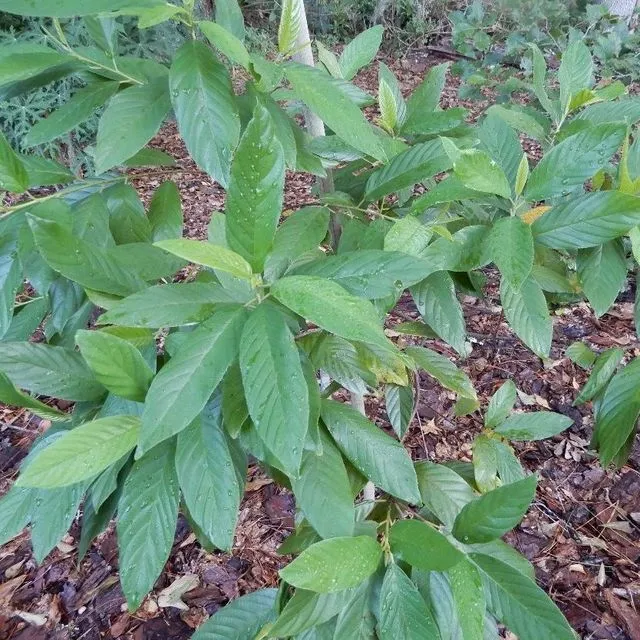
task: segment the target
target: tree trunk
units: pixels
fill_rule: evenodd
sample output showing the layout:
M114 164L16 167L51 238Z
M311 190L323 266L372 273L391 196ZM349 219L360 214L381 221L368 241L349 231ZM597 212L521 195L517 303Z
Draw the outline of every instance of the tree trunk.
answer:
M618 16L624 19L629 23L632 17L637 4L638 0L603 0L602 4L604 4L612 15Z

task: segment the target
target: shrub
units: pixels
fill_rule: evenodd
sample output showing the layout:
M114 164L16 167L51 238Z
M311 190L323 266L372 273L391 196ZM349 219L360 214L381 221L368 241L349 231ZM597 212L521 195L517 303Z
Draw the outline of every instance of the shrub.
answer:
M457 289L477 290L482 268L494 262L502 277L500 292L506 318L519 337L541 358L550 355L552 328L546 295L586 296L599 311L610 305L621 282L622 239L640 222L635 144L628 146L628 124L640 120L639 101L592 88L592 61L583 45L574 44L563 57L558 95L544 87L545 61L535 56L535 91L548 114L496 107L475 127L465 124L465 110L438 107L447 66L435 67L406 101L391 70L381 64L377 124L366 121L359 107L374 100L349 82L358 69L373 59L381 41L380 27L361 33L338 58L324 50L322 69L289 60L304 13L296 0L284 4L276 63L245 49L239 5L228 0L215 22L194 20L193 1L180 6L125 0L30 0L29 12L59 18L117 8L147 21L177 20L192 34L169 64L75 48L5 49L0 59L1 87L20 94L80 72L88 84L38 127L52 141L105 102L95 145L96 178L78 182L60 165L16 152L0 138L0 185L16 195L43 184L68 186L35 199L22 199L1 208L0 400L27 409L56 423L35 442L13 487L0 503L0 540L6 541L30 524L36 560L44 559L83 507L80 556L115 515L117 522L121 585L133 611L152 588L170 553L179 509L205 548L231 548L249 455L295 495L299 514L296 530L280 551L297 557L281 571L282 587L241 597L211 618L195 636L383 638L498 637L498 621L525 640L575 637L561 613L536 584L530 564L499 538L520 521L535 495L536 477L523 471L509 441L547 438L564 430L571 420L552 412L512 413L516 387L506 382L486 407L484 431L475 439L472 463L413 463L401 442L414 410L413 376L419 368L457 395L456 413L476 412L480 403L468 377L439 352L387 338L382 321L407 289L424 321L395 327L402 335L436 335L464 356L469 350ZM169 179L157 189L147 212L119 168L144 165L153 178L178 170L166 154L144 148L172 110L192 159L227 190L225 213L212 215L207 243L182 238L181 194ZM335 190L322 194L320 205L296 211L280 224L285 168L322 175L332 168ZM396 438L332 395L341 389L356 396L381 386ZM312 140L293 119L299 101L320 117L330 131ZM545 142L544 157L531 172L515 129L525 129ZM226 67L201 36L248 74L245 93L235 96ZM37 394L76 403L68 415L36 399ZM187 262L201 267L191 281L167 283ZM13 305L24 279L36 295ZM357 498L369 483L378 488L373 500ZM44 341L28 341L37 326L43 327ZM611 160L623 148L618 168Z

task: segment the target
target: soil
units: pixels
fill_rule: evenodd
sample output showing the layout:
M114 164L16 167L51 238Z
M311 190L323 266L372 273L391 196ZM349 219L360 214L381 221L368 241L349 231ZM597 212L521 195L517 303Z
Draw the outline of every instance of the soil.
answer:
M509 330L498 306L497 275L489 270L484 298L462 297L467 326L473 341L472 355L462 362L442 342L421 341L452 358L468 373L484 403L505 379L513 379L520 392L518 404L522 407L551 409L570 416L575 422L567 432L549 440L517 446L522 464L541 475L537 497L523 523L506 538L534 564L539 584L551 595L583 638L640 640L640 614L636 611L640 590L637 562L640 552L640 449L636 447L628 463L619 471L603 470L588 447L593 422L589 408L573 408L572 403L587 374L562 355L569 344L580 339L597 351L620 345L629 358L640 355L633 320L633 291L625 291L611 311L598 321L586 303L555 310L553 352L545 366ZM182 518L179 522L172 554L154 591L137 612L129 614L118 581L117 545L113 526L96 540L79 566L76 551L79 532L77 524L40 567L35 564L26 532L0 548L0 640L92 640L105 637L144 640L186 639L209 616L238 595L276 584L278 568L285 562L275 551L292 529L295 507L293 498L254 467L250 467L233 553L208 553L199 546ZM417 380L420 389L417 412L405 442L414 459L471 460L471 442L482 426L478 414L461 418L453 417L453 395L432 383L425 374ZM174 176L183 198L187 237L204 238L211 211L223 209L224 191L198 170L188 158L174 126L169 124L152 143L175 156L184 170ZM8 488L34 437L49 425L25 411L0 406L0 495ZM408 93L439 58L420 53L392 64ZM284 207L290 210L314 201L312 177L288 174ZM161 591L185 575L193 587L182 597L186 608L162 607ZM367 398L367 413L380 425L389 424L379 397ZM418 317L409 300L401 300L388 325ZM448 79L442 106L458 106L456 78ZM134 181L146 201L161 180L139 179ZM357 83L373 91L377 81L375 68L358 76ZM476 102L465 104L475 118L488 104ZM535 156L536 146L528 144L527 149Z

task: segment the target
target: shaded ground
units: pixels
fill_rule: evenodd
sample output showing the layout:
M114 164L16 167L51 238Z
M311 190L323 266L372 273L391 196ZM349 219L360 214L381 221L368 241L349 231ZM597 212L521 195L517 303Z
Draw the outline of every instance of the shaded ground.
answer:
M474 346L471 356L460 364L471 377L484 402L505 379L512 378L522 393L518 405L556 410L575 420L569 432L546 441L522 445L517 448L523 464L541 475L538 498L521 526L507 538L535 564L540 584L551 594L583 638L640 639L640 618L633 603L640 595L640 577L636 566L640 550L640 450L636 450L629 463L620 472L603 471L587 449L592 425L590 411L570 406L586 374L562 356L568 343L582 339L598 351L619 344L633 357L640 353L633 325L632 292L625 292L612 312L597 321L585 303L556 312L552 358L546 368L510 332L499 310L495 275L490 272L485 299L463 298L465 315ZM129 638L139 640L188 638L195 627L236 595L275 584L282 561L275 551L293 526L293 498L251 467L233 554L209 554L200 548L184 522L180 521L171 558L152 595L134 615L128 614L117 580L117 548L113 528L98 538L79 567L75 551L79 534L77 526L40 567L35 565L26 533L0 548L0 640ZM420 391L417 414L405 442L415 459L471 459L471 442L482 426L478 415L455 419L452 394L432 384L426 376L419 378ZM224 192L190 164L174 127L168 126L154 143L172 153L187 170L175 176L184 201L187 236L204 238L211 211L223 209ZM24 412L0 407L0 495L7 489L34 436L48 425ZM289 174L284 207L293 209L313 200L310 177ZM183 597L186 609L162 608L161 591L184 576L192 576L194 587ZM393 65L408 89L417 84L427 68L439 60L418 58ZM382 424L387 420L379 398L367 399L368 416ZM388 327L416 315L409 301L402 300ZM147 200L160 180L140 179L139 187ZM444 104L458 104L454 78L445 89ZM378 84L373 70L358 79L365 88ZM440 342L428 345L454 358ZM476 115L485 105L471 104Z

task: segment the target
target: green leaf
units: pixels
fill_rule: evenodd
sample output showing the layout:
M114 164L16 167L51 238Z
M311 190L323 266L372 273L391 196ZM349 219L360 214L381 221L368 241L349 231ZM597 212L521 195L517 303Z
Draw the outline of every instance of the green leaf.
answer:
M300 554L294 561L279 572L281 578L294 587L320 593L330 593L356 586L375 572L382 558L382 549L376 540L367 536L333 538L315 543Z
M34 393L74 401L89 401L98 399L107 391L95 379L91 371L86 365L80 354L64 348L38 343L15 342L11 343L0 343L0 371L6 374L13 384Z
M281 226L277 229L271 253L267 257L265 263L265 277L272 282L282 275L295 260L306 253L318 248L326 236L330 214L329 210L323 207L304 207L287 218Z
M420 257L428 245L432 237L433 233L429 228L421 223L413 216L406 216L393 224L387 233L384 240L384 251L401 251L410 255Z
M271 250L282 209L285 168L284 152L280 143L275 136L271 117L266 109L259 104L255 108L253 117L243 134L231 167L231 178L225 206L226 222L226 236L229 247L238 253L250 263L256 272L262 271L266 257Z
M343 609L345 602L351 594L351 590L328 593L319 593L298 589L287 603L274 624L269 630L269 637L299 637L298 635L307 630L325 623L334 617Z
M25 488L16 487L15 484L0 498L0 544L3 545L16 536L29 524L33 505L33 490Z
M303 447L309 423L309 402L307 385L304 377L297 347L283 315L279 310L268 304L262 304L251 313L242 334L239 357L244 390L250 415L257 431L267 447L284 465L289 474L297 477L301 462Z
M222 384L222 410L224 427L232 438L238 437L249 416L249 414L243 387L241 373L239 365L236 363L231 366L224 378Z
M244 640L257 636L263 627L274 620L276 615L276 597L279 591L275 589L261 589L232 601L220 609L203 624L192 636L192 640Z
M161 150L147 147L142 149L122 164L127 167L131 168L156 166L167 167L175 166L176 162L174 158Z
M391 159L389 163L372 173L368 179L366 187L365 198L369 201L377 200L384 196L413 186L451 168L452 164L448 156L443 149L441 141L437 139L415 145Z
M551 345L553 325L542 290L533 278L529 277L522 284L519 290L514 290L505 278L501 279L500 294L505 315L511 328L525 344L537 355L541 357L548 357Z
M477 150L463 150L453 164L453 172L463 185L471 189L485 193L495 194L505 198L511 198L511 187L502 169L486 152Z
M140 419L134 416L111 416L86 423L67 432L39 453L18 478L17 486L46 488L47 489L66 486L90 479L118 460L135 447L140 428Z
M173 327L200 322L208 318L221 303L232 303L233 299L220 285L212 283L190 282L152 286L119 301L98 319L99 324L112 324L130 327L142 327L152 329L164 327Z
M54 161L40 156L30 155L32 156L20 155L20 159L28 174L29 188L34 189L43 186L47 186L61 184L65 184L74 181L76 177L69 169Z
M154 375L154 371L148 366L139 350L123 339L98 331L79 331L76 335L76 343L79 347L83 357L94 373L97 380L102 384L112 393L131 400L143 402Z
M503 278L507 280L511 287L517 291L529 276L533 267L534 257L534 244L530 225L526 224L519 218L515 216L498 219L491 231L489 240L494 261L498 267Z
M627 267L625 251L620 240L608 242L590 249L583 249L578 252L577 259L577 270L584 293L594 310L597 318L604 315L614 303L618 295L626 283L627 275Z
M277 281L271 288L272 295L280 302L291 310L325 330L347 339L381 345L386 349L390 346L379 322L376 310L370 302L349 294L343 287L324 278L312 276L290 276Z
M575 634L557 607L545 593L537 586L533 580L497 558L478 553L472 553L469 558L480 570L486 593L488 607L493 614L522 640L575 640Z
M146 286L136 272L126 267L122 260L118 258L112 249L91 244L77 237L69 230L58 223L28 215L27 217L38 249L49 266L60 274L84 287L106 293L125 296Z
M11 13L18 13L15 9L19 9L19 15L39 17L47 17L70 18L78 16L93 15L117 10L131 4L131 0L92 0L88 3L84 0L34 0L18 7L10 0L0 0L0 11L5 11ZM134 0L137 7L151 7L162 4L162 0Z
M418 590L401 568L396 563L392 563L387 567L380 594L380 615L378 629L379 640L395 640L399 638L406 640L439 640L440 636L437 627L425 602Z
M497 473L498 473L497 458L497 453L494 444L498 441L483 434L479 434L475 439L473 443L473 467L475 483L481 493L485 493L494 489L498 486Z
M536 166L529 177L524 194L525 198L530 201L543 200L570 193L580 187L600 170L607 166L611 157L621 146L626 134L626 127L619 123L607 123L590 127L567 138L551 149Z
M34 146L48 143L64 135L92 116L94 112L115 94L119 87L119 83L110 81L99 81L88 85L74 93L71 99L45 118L38 121L29 131L25 137L24 142L25 146Z
M243 14L238 0L217 0L215 6L215 19L216 23L232 34L242 42L245 36L245 30Z
M535 221L532 227L534 238L539 244L556 249L573 249L593 247L626 234L630 229L640 223L640 198L613 191L604 191L587 194L573 198L555 206Z
M427 571L446 571L462 560L464 555L455 547L436 529L423 522L416 520L402 520L397 522L391 527L389 541L393 553L406 562L415 567Z
M568 428L572 423L572 419L567 416L556 413L545 411L539 411L531 413L517 413L512 415L502 422L495 428L495 432L511 440L520 441L530 441L539 440L554 436Z
M31 521L31 539L35 561L40 565L46 557L62 539L69 529L74 521L88 484L84 482L55 489L43 489L34 494Z
M213 315L185 338L177 352L154 378L147 395L138 450L138 456L148 451L157 444L186 428L202 410L229 367L237 356L241 333L246 317L246 310L236 305L226 305L218 308Z
M454 471L445 466L426 462L422 462L415 465L421 497L426 507L440 520L448 527L452 527L461 509L475 497L472 489L468 483Z
M452 346L460 354L465 356L468 352L466 341L466 327L462 308L456 294L454 282L447 271L436 271L411 289L412 297L421 316L439 337Z
M478 128L477 132L481 143L481 148L500 165L509 183L516 189L518 171L523 155L519 139L516 133L499 114L488 112Z
M380 123L385 130L393 132L401 127L406 118L406 105L397 79L391 70L381 61L379 64L379 84L378 101L380 112Z
M369 64L375 57L381 45L384 29L381 25L377 25L363 31L359 34L345 46L339 58L339 62L343 77L347 80L351 80L359 70Z
M321 258L292 269L291 273L295 275L304 275L325 278L340 285L350 293L363 298L376 299L396 294L399 287L404 288L421 281L430 270L429 264L420 259L401 252L387 251L372 249L364 249Z
M491 398L485 416L485 426L489 428L493 428L504 421L507 418L514 406L517 398L517 390L515 385L512 380L506 380Z
M321 416L337 445L357 470L385 491L411 504L417 504L421 502L414 470L409 456L401 444L386 434L356 410L345 404L325 399L321 408Z
M390 421L397 436L402 439L409 427L414 415L415 409L415 405L414 390L412 385L406 386L401 386L388 383L385 387L385 408Z
M170 84L171 100L180 132L190 154L198 165L224 187L228 185L232 154L238 142L240 131L240 121L230 78L226 68L204 43L191 39L183 45L176 54L171 67L169 80Z
M176 454L176 468L180 486L190 514L209 540L219 549L228 550L232 547L241 496L244 492L244 486L240 486L234 468L233 457L227 437L223 429L218 408L206 409L202 416L197 418L178 435Z
M162 240L153 245L158 247L193 263L229 273L236 277L251 281L252 275L251 265L240 255L223 246L211 244L207 242L183 238Z
M29 179L27 171L19 157L10 146L4 134L0 131L0 190L5 190L10 192L19 193L26 191L29 187Z
M177 520L180 493L174 465L174 442L163 442L134 463L126 479L118 505L117 533L119 554L120 580L130 611L136 610L145 596L153 587L169 556L174 539Z
M512 483L520 480L526 477L524 470L513 450L508 444L494 440L493 444L496 454L496 461L498 474L503 485Z
M291 53L295 46L298 35L302 26L302 21L305 17L303 0L283 0L278 31L278 50L281 54L286 55Z
M250 55L243 42L226 28L213 22L207 21L203 21L198 23L199 28L208 40L224 55L232 62L240 65L249 71L251 62Z
M375 638L375 627L376 621L373 613L371 609L372 587L371 582L374 579L361 583L345 607L343 599L343 606L337 618L335 632L333 638L337 639L342 638L348 638L351 640L371 640Z
M14 304L16 295L23 283L23 270L20 261L15 241L11 236L7 235L6 237L0 240L0 340L9 330L14 312Z
M125 89L112 98L100 119L97 137L95 161L97 174L103 173L127 160L146 145L157 133L171 107L166 78L160 76L147 84L138 85Z
M629 437L634 431L636 422L640 414L640 396L638 392L640 377L640 359L634 359L621 370L615 374L604 391L602 398L598 405L595 417L596 427L594 438L597 442L602 465L605 466L611 463L616 455L624 446Z
M531 113L523 110L517 107L508 108L502 105L492 105L487 111L488 114L496 115L506 122L512 128L536 140L542 141L545 139L549 122L543 123Z
M334 79L326 73L319 69L300 64L289 64L284 72L291 83L296 94L315 113L340 137L346 142L357 149L377 159L384 160L386 155L374 130L357 107L344 91L339 80Z
M432 67L429 72L418 86L414 89L407 102L407 125L411 126L412 121L423 119L426 113L435 111L439 107L441 94L445 84L449 63L444 63Z
M481 575L475 565L465 559L449 569L448 573L451 590L464 640L484 640L486 604Z
M176 239L181 238L183 227L183 220L180 194L175 183L171 181L166 181L154 192L149 209L148 216L152 231L152 238L154 242L170 239Z
M438 381L441 385L465 398L473 400L477 400L477 395L472 383L468 376L462 371L457 368L448 358L436 352L426 348L420 347L410 347L406 349L407 355L414 359L417 365Z
M457 516L453 528L453 535L462 542L470 544L488 542L499 538L518 524L526 512L535 495L537 478L534 474L524 479L492 490L466 504Z
M4 374L0 372L0 402L9 405L26 408L32 413L49 420L54 421L64 421L68 419L68 415L59 411L20 391L14 386L9 378Z
M576 121L585 121L594 125L613 122L624 122L629 125L633 125L640 120L640 101L637 96L630 96L614 101L607 101L596 104L589 105L574 117Z
M588 47L581 39L571 42L562 55L560 67L558 73L558 79L560 86L560 98L561 108L566 114L570 101L574 94L583 89L590 88L593 83L593 61Z
M604 351L596 358L589 379L580 392L573 404L577 406L595 398L605 387L611 379L624 356L624 351L619 348L612 348Z
M551 101L546 90L546 83L547 65L543 53L536 44L530 42L529 46L532 52L533 82L533 89L535 94L544 110L552 117L557 118L558 116L556 107Z
M596 355L584 342L577 341L568 346L565 351L565 356L569 358L573 362L582 368L588 370L594 363L596 359Z

